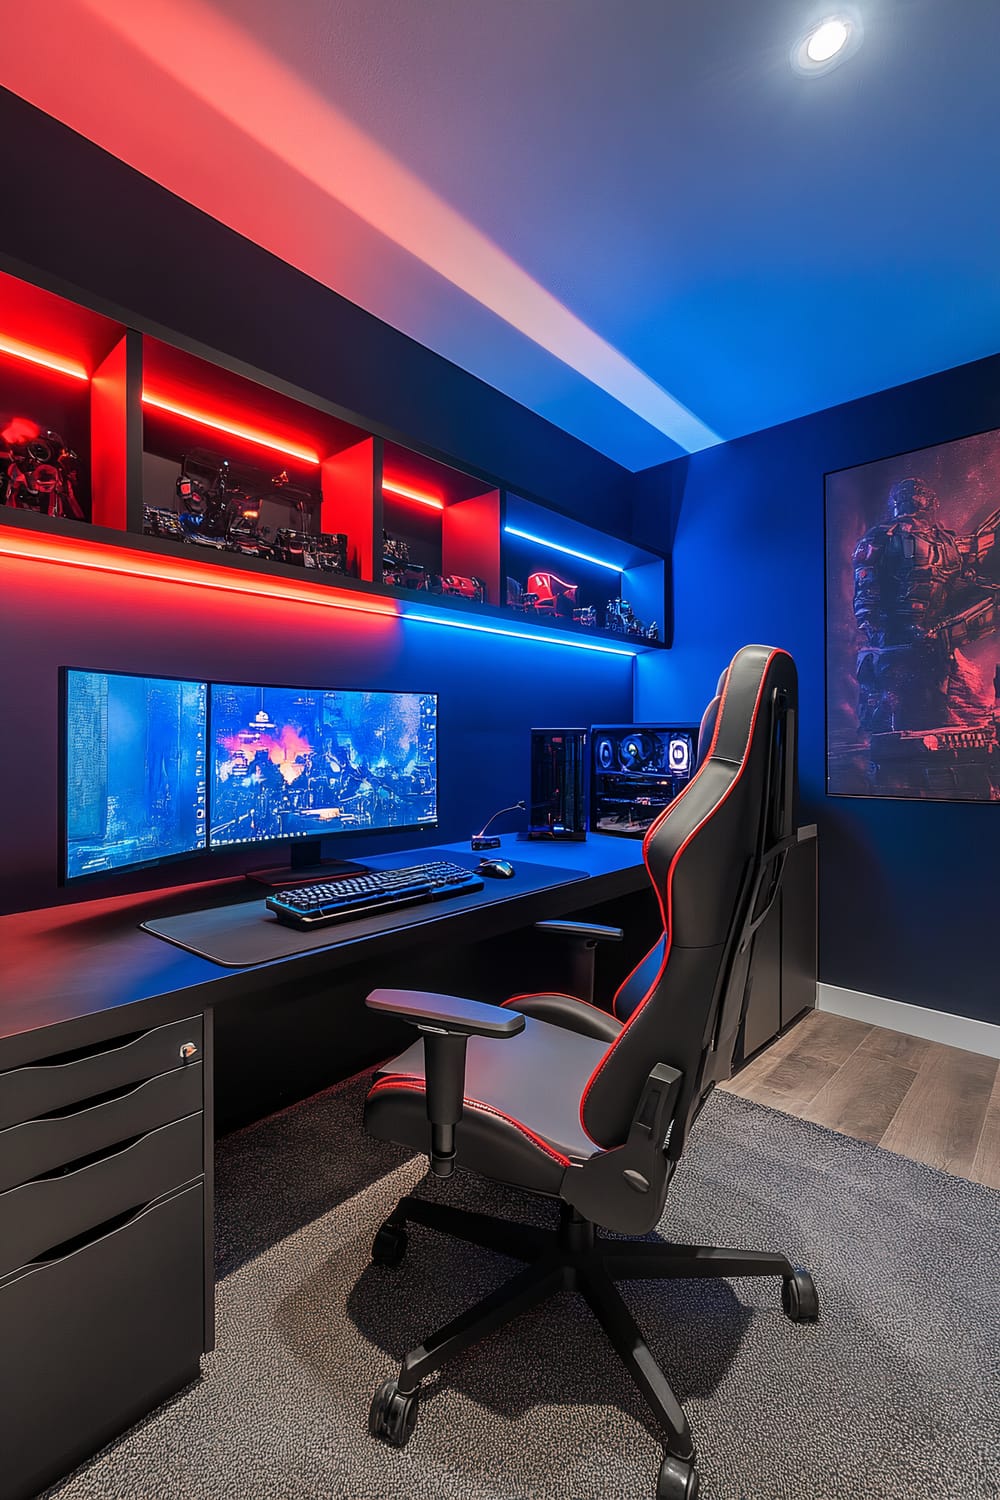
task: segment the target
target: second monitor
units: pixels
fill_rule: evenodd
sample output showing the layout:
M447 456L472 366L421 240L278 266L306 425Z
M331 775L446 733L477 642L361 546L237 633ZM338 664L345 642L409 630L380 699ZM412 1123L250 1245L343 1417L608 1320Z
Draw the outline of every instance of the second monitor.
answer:
M436 694L427 694L216 683L210 685L210 843L214 847L286 840L315 839L328 834L433 827L437 825Z

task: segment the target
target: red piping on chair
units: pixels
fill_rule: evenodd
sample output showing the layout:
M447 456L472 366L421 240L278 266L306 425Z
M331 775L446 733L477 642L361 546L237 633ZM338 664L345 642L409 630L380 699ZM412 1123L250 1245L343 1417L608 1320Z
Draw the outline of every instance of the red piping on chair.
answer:
M632 970L620 984L614 995L611 1012L612 1017L618 1020L617 1007L618 999L637 972L648 959L653 951L651 947L634 966Z
M463 1102L465 1106L478 1109L502 1119L525 1135L532 1143L565 1168L570 1166L569 1158L558 1151L522 1123L493 1106L465 1096ZM426 1093L426 1084L421 1078L405 1075L392 1075L378 1081L369 1092L369 1097L380 1089L389 1087L406 1089Z
M698 777L714 751L718 736L721 717L729 680L729 670L727 669L722 683L711 742L708 751L702 759L694 776L671 803L661 811L643 837L643 858L648 872L647 848L649 842L667 815L689 790ZM640 967L645 963L653 950L651 948L639 961L623 982L619 985L612 1002L612 1014L618 1019L617 1006L619 997ZM663 917L663 904L660 900L661 918ZM654 983L654 987L662 971L662 966ZM659 901L659 892L654 884ZM667 959L665 954L663 964Z
M692 840L725 802L744 774L747 756L759 713L764 686L771 663L779 655L787 654L779 649L771 652L764 664L747 738L737 774L718 800L689 834L675 853L668 868L665 886L666 906L649 868L648 851L650 841L662 822L691 790L713 757L718 739L730 683L728 674L720 703L710 748L694 776L684 789L664 810L646 833L643 843L643 860L657 896L666 935L663 958L654 980L592 1073L582 1093L579 1110L580 1124L587 1137L601 1149L607 1149L591 1135L584 1121L584 1112L588 1094L627 1032L645 1008L661 979L667 964L672 945L672 882L675 869L682 855Z
M584 1005L596 1010L602 1015L611 1017L609 1012L590 1002L564 992L556 992L547 991L543 992L532 992L511 997L501 1003L502 1007L510 1006L521 1000L530 1000L543 997L562 998L570 1000L575 1004Z

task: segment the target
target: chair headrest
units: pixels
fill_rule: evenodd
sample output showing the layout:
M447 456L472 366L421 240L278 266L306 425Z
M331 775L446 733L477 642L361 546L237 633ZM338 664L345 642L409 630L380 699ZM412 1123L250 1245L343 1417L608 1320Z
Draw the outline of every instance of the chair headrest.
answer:
M713 739L719 709L729 673L728 667L720 674L715 695L706 707L700 723L697 750L697 764L700 765L708 751Z

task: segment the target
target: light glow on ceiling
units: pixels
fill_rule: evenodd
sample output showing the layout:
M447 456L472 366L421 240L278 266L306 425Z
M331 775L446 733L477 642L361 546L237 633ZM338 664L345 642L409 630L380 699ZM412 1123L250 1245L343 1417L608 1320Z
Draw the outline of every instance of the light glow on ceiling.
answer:
M143 5L123 5L120 0L84 0L86 8L187 92L212 108L220 117L422 263L689 452L714 446L723 440L686 407L561 302L491 240L287 64L203 0L144 0Z

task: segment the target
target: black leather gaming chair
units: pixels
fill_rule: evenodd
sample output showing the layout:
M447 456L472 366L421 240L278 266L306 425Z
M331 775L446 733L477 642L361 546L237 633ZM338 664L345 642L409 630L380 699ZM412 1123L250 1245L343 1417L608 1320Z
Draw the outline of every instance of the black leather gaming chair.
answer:
M547 1232L407 1196L377 1233L372 1251L376 1264L398 1265L406 1249L406 1222L419 1223L528 1262L518 1275L407 1354L397 1379L383 1382L369 1412L371 1433L401 1448L415 1425L420 1381L453 1356L555 1291L575 1288L588 1302L667 1435L659 1477L656 1500L694 1500L699 1489L692 1440L683 1411L614 1286L619 1279L779 1275L784 1311L795 1322L815 1321L819 1309L811 1277L780 1254L600 1237L596 1226L634 1237L651 1232L663 1213L668 1184L695 1117L715 1083L729 1076L744 1014L754 934L775 899L786 852L795 838L797 681L793 660L782 650L750 645L736 654L705 717L708 742L697 773L646 833L642 853L662 914L664 934L618 990L613 1014L564 995L519 996L502 1007L424 992L380 990L367 997L370 1008L408 1019L423 1036L380 1071L366 1099L365 1122L372 1134L428 1153L432 1172L447 1177L457 1167L558 1200L559 1228Z

